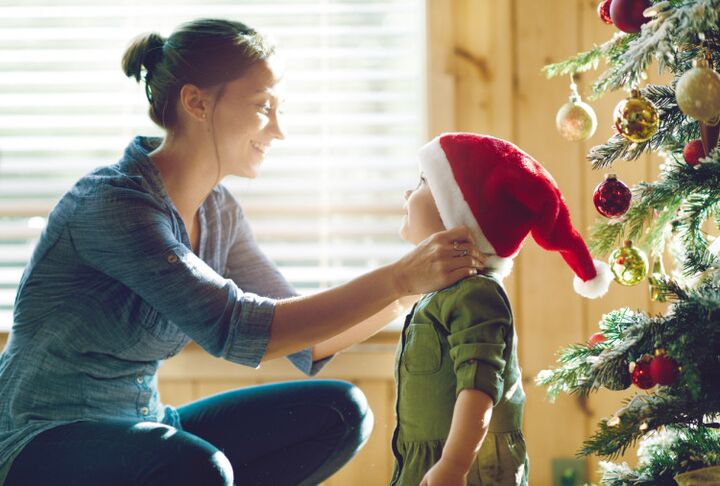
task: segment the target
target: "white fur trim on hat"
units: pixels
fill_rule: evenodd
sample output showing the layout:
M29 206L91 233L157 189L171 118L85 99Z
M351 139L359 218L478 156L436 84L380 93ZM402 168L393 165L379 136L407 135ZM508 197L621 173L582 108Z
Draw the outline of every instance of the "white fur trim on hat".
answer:
M575 292L584 297L594 299L602 296L606 293L613 278L613 276L609 266L605 263L599 260L593 260L597 275L593 279L586 281L582 281L579 277L575 276L573 282Z
M500 257L479 226L456 181L449 163L439 141L441 137L437 137L419 149L419 163L434 199L442 221L446 229L450 229L464 225L469 228L480 251L487 256L485 263L485 269L502 279L508 276L512 270L514 254L510 257Z
M484 264L485 271L492 273L498 277L501 280L508 276L511 272L513 267L514 261L512 258L503 258L496 255L490 255L486 257Z

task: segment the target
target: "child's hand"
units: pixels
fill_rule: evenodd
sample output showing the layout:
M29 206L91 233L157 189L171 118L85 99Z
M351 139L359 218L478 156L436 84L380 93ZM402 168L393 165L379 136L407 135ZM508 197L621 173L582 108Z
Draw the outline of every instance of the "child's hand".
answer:
M466 481L467 469L456 463L441 458L425 475L419 486L466 486Z

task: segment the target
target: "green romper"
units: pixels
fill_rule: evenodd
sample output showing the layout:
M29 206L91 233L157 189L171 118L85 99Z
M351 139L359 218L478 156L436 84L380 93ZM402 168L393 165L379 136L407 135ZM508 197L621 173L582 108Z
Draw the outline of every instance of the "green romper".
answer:
M422 296L406 319L396 358L396 379L397 387L396 408L397 422L392 443L395 461L391 486L418 486L427 471L440 459L443 446L448 436L457 396L462 389L479 389L493 398L494 407L489 429L467 478L468 486L484 486L527 485L528 461L524 439L521 429L525 397L517 357L515 333L510 305L502 285L495 279L486 275L478 275L463 280L453 286Z

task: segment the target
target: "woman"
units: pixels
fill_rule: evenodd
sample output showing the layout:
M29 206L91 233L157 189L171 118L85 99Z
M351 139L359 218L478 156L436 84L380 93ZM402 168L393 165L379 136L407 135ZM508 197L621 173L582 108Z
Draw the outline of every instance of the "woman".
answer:
M273 140L285 138L278 116L282 75L272 47L258 33L241 23L211 19L189 22L165 39L153 33L139 38L127 49L122 63L125 74L145 83L151 118L167 132L162 139L135 137L119 162L83 177L57 204L21 279L16 300L13 329L0 363L0 459L6 486L38 484L169 485L259 484L278 485L315 484L332 475L363 445L372 427L372 415L361 392L347 382L331 381L284 383L231 391L175 408L159 403L156 373L159 363L193 340L212 355L255 368L261 361L286 356L305 373L313 376L335 352L382 327L401 310L400 300L445 286L477 271L482 261L465 228L436 234L403 258L340 286L301 298L257 247L239 204L219 182L229 174L253 179Z

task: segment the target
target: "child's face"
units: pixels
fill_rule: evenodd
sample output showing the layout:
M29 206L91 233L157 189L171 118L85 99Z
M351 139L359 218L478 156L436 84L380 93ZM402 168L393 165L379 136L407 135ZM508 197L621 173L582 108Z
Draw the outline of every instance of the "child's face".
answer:
M435 202L429 187L422 175L418 185L414 190L405 190L404 197L406 201L403 207L405 211L400 231L400 236L406 241L416 244L422 241L431 235L445 229L441 219Z

